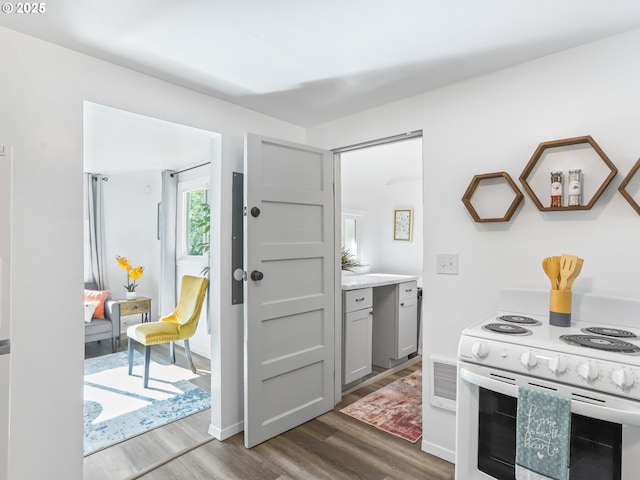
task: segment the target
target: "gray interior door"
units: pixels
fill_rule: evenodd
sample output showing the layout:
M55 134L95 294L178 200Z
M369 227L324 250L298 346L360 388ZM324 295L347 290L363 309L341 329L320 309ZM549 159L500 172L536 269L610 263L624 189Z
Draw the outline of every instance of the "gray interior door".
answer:
M244 431L246 447L251 447L324 413L334 407L334 383L335 271L333 156L331 152L247 133L245 147L245 205L247 210L244 225L245 267L248 277L245 283L245 390Z

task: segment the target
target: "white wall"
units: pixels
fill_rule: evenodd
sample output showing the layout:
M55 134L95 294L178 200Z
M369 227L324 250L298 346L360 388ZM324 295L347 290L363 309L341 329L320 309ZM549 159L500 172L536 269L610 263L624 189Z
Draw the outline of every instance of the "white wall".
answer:
M385 186L371 187L351 183L342 176L342 211L361 214L359 244L364 256L363 260L370 266L372 272L422 275L422 254L423 242L422 219L423 212L422 201L422 183L419 178L415 181ZM413 233L411 242L393 240L394 209L413 209Z
M371 272L407 274L420 276L422 271L423 232L422 227L423 206L422 197L422 138L414 138L346 152L340 155L341 185L341 210L345 213L359 214L359 259L368 265ZM394 225L394 213L395 209L413 209L411 241L397 241L393 239Z
M111 291L111 298L120 299L125 298L126 272L116 264L115 256L123 256L128 258L133 266L143 265L145 272L138 282L139 286L136 290L139 296L152 298L152 308L151 319L155 320L159 316L157 293L159 289L160 254L160 242L157 238L157 207L161 194L161 177L159 172L134 172L123 174L110 174L106 176L109 180L103 183L104 198L106 285Z
M213 402L211 432L220 435L234 433L242 424L242 306L231 307L229 252L232 172L243 170L243 133L249 131L300 142L306 137L303 129L227 103L8 30L0 27L0 61L3 73L0 79L0 143L14 146L15 212L12 230L14 241L12 352L10 478L24 480L51 478L82 479L82 399L84 328L82 320L83 250L82 237L83 101L89 101L222 134L222 165L215 165L222 173L212 186L213 200L221 206L222 215L216 219L212 229L212 254L222 260L212 277L211 291L221 294L212 304L212 392Z
M541 267L542 257L566 252L576 254L585 259L584 269L573 286L576 291L640 298L640 257L637 246L640 235L640 218L616 189L640 155L640 108L640 59L636 53L640 42L640 30L631 32L436 91L310 129L308 142L331 148L390 135L412 128L422 128L424 147L424 347L425 355L423 372L428 372L427 361L431 353L455 360L458 337L463 328L493 313L496 309L498 290L502 287L546 288L548 281ZM474 174L505 170L519 184L517 180L539 142L590 134L620 171L594 208L588 211L540 212L527 196L509 223L475 223L460 200ZM452 460L455 446L455 415L433 408L425 401L423 449ZM460 253L460 275L435 275L432 267L437 252ZM424 398L429 398L429 379L425 375Z

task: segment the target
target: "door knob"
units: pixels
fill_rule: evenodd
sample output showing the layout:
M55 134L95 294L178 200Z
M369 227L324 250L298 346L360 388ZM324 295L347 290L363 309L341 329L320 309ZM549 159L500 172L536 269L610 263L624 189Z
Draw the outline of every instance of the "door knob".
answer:
M250 276L253 281L257 281L262 280L264 276L262 272L255 270L253 271L252 271Z
M259 208L257 207L252 207L250 211L250 212L253 217L257 217L259 216L261 212Z

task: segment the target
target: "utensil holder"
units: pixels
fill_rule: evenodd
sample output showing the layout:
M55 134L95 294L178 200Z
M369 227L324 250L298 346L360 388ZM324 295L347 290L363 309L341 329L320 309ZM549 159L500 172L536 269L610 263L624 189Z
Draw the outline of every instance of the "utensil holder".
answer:
M550 310L549 319L550 325L562 327L571 327L571 321L572 294L571 290L558 290L552 289L550 292Z

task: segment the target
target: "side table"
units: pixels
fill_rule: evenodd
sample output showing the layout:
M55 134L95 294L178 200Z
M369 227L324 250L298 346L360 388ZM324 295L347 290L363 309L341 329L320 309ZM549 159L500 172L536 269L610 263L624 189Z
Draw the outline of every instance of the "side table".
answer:
M120 305L120 317L130 315L141 314L142 323L150 322L151 299L147 297L139 297L133 300L121 299L116 300ZM120 339L118 336L118 344L120 344ZM119 328L121 332L121 323Z

